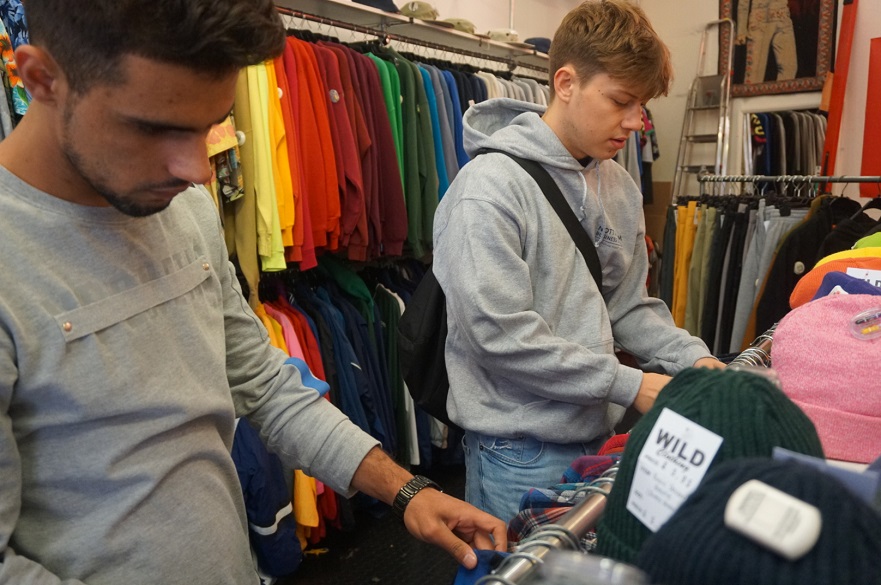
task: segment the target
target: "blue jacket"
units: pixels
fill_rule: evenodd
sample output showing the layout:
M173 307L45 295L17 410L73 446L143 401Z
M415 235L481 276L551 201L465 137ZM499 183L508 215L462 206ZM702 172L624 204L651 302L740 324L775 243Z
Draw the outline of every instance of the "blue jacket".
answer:
M246 419L239 419L231 452L242 488L248 522L249 539L261 571L273 577L280 577L291 574L299 567L303 555L296 531L297 526L294 518L290 490L285 479L281 461L267 450L256 431Z

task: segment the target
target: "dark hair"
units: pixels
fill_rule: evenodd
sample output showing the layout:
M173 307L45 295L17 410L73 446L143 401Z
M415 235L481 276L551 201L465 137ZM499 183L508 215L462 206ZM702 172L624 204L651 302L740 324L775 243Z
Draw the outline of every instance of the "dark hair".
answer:
M565 16L552 41L549 55L551 96L554 90L554 75L563 66L572 65L584 83L597 74L606 74L614 78L634 85L641 94L640 98L645 100L667 94L673 74L669 51L652 27L642 9L624 0L588 0L576 7Z
M122 83L119 65L123 55L133 55L191 68L209 75L222 75L276 56L283 50L285 34L281 19L271 0L92 0L72 3L68 0L23 0L31 44L46 49L62 68L73 91L82 94L97 83Z

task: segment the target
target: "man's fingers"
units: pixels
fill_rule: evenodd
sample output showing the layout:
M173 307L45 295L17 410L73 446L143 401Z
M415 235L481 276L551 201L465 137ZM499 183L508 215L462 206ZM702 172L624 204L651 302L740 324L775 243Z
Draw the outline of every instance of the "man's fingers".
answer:
M493 544L492 548L497 551L503 552L507 552L507 529L506 524L502 523L496 526L492 529L492 538Z
M445 531L438 534L437 540L435 542L439 547L447 551L460 564L469 569L473 569L477 564L477 557L470 545L455 536L452 532Z
M482 532L478 532L474 535L472 544L475 549L486 550L491 550L496 549L496 544L491 536L487 533Z

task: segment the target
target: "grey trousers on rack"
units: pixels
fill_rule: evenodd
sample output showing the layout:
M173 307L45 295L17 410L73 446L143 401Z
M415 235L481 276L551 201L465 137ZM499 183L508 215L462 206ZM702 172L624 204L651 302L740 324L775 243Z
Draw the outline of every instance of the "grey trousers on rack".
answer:
M732 354L739 352L744 345L744 337L752 310L758 294L762 287L775 253L778 244L788 232L801 222L808 213L808 209L791 209L789 216L783 216L777 208L767 206L764 199L759 202L759 207L756 217L753 236L748 246L739 284L735 316L729 350ZM747 345L752 340L746 340Z

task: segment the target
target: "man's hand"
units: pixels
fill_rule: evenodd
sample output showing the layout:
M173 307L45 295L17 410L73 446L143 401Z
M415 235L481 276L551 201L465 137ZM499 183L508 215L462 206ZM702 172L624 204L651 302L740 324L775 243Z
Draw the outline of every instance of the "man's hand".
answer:
M726 366L726 364L712 357L706 357L699 359L695 362L693 367L697 367L715 369L724 369Z
M507 551L506 527L505 523L465 502L430 488L422 489L411 501L404 512L404 523L409 532L418 539L436 545L445 550L466 568L471 569L477 565L477 558L472 549Z
M632 405L637 411L643 414L650 410L660 392L663 388L672 378L666 375L653 373L643 373L643 379L635 399Z
M472 548L507 551L506 526L504 522L462 501L431 488L424 488L411 499L404 512L404 522L409 532L417 538L446 550L461 564L470 570L476 566L477 560ZM414 476L400 467L377 446L369 451L356 471L352 480L352 487L391 505L401 487Z

